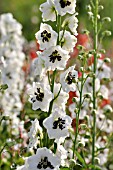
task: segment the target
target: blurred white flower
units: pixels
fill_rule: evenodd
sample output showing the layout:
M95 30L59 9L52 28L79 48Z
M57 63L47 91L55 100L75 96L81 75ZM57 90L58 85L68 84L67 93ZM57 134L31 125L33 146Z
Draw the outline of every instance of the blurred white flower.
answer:
M60 33L60 37L61 41L60 39L62 45L62 49L66 50L70 52L73 52L73 48L74 48L77 42L77 38L73 35L70 35L72 34L68 31L65 31L64 34L62 30Z
M61 86L61 84L59 83L56 84L55 82L53 94L54 94L54 99L55 97L56 99L54 101L53 106L53 110L56 108L60 108L64 110L65 110L65 104L66 104L69 97L69 94L68 93L63 91L62 89L60 90ZM58 95L58 97L56 98L57 95ZM61 93L58 92L60 91L60 92ZM58 93L59 93L59 95L58 94Z
M48 20L52 21L56 21L56 13L54 4L53 0L46 0L48 1L40 5L40 10L42 13L43 22L44 21L50 21Z
M36 58L33 60L33 62L32 62L32 71L35 76L39 76L40 80L42 80L45 77L46 71L45 67L44 67L45 62L43 59L40 55L38 56L38 58ZM39 54L39 53L38 53Z
M78 24L78 20L76 16L78 14L75 14L71 16L66 18L64 21L62 26L64 27L68 26L71 32L76 36L78 35L77 30Z
M100 78L100 80L104 78L108 78L109 80L111 72L110 66L109 68L106 64L105 64L103 60L98 59L97 66L97 70L96 74L98 78L99 80Z

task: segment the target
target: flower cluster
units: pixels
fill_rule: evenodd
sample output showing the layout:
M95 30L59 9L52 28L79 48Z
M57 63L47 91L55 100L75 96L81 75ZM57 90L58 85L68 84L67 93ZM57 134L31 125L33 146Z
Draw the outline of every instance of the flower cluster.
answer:
M24 40L22 36L22 28L21 24L16 21L11 13L6 13L8 14L2 14L0 17L0 39L1 37L0 44L0 64L1 62L0 68L2 73L1 78L2 85L3 84L7 84L8 86L8 88L3 95L1 92L0 97L0 108L2 112L2 116L9 116L9 117L12 121L13 126L12 127L12 134L13 132L16 136L19 132L15 131L18 126L23 127L20 122L19 118L17 117L22 109L22 107L21 94L24 87L24 73L22 69L24 62L25 58L25 54L23 52L23 46ZM23 130L25 129L23 128L22 128Z
M35 149L40 148L36 151L36 155L26 158L25 165L17 168L18 169L34 169L58 169L61 165L65 166L68 154L63 145L62 144L70 134L72 119L69 115L66 114L66 104L69 97L69 91L76 91L76 85L78 81L78 71L75 70L75 64L67 69L66 68L67 62L70 57L70 53L73 49L77 42L77 37L76 39L78 22L75 11L76 2L75 0L71 1L72 0L65 1L47 0L47 2L43 3L40 7L42 14L43 21L48 21L50 20L56 22L57 28L56 32L49 24L45 23L41 23L39 31L35 35L40 47L40 51L37 52L38 57L33 60L32 66L33 74L37 81L33 82L33 86L32 86L27 90L29 97L29 101L32 105L32 109L41 111L45 118L41 121L36 119L32 121L32 125L28 134L29 139L28 144L28 149ZM61 19L65 14L67 16L62 24ZM57 77L60 71L64 71L62 70L66 69L61 75ZM52 152L50 149L50 142L51 146ZM47 133L44 136L45 131ZM54 148L56 144L56 149Z

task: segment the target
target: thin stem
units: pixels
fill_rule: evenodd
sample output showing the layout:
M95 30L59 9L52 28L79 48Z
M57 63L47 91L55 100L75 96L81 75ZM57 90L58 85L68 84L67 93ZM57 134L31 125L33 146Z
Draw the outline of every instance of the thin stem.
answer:
M93 83L92 81L93 85L93 110L96 110L96 85L95 81L96 79L95 73L96 75L97 60L97 56L98 40L98 7L99 3L98 0L95 0L95 4L94 15L94 48L95 52L94 57L94 64L93 71L94 75L93 78ZM92 141L92 163L93 167L92 170L96 169L95 168L95 149L96 133L96 115L94 111L93 113L93 126Z
M75 153L76 143L79 131L79 117L82 105L82 95L84 83L84 72L83 70L82 75L81 83L80 96L79 109L78 112L76 114L76 126L75 137L74 141L73 145L74 143L73 150L73 160L74 158ZM84 63L83 66L85 65Z

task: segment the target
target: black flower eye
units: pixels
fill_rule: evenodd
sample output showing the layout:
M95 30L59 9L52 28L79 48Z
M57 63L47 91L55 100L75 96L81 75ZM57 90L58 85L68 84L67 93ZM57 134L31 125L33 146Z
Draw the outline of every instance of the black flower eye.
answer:
M59 2L61 6L61 8L65 8L66 6L70 6L71 2L67 0L60 0Z
M49 40L51 37L51 33L50 33L45 30L41 33L42 40L44 44L45 40L47 42L49 42Z
M62 57L60 55L56 49L49 57L50 58L50 62L54 63L56 59L59 61L60 61Z

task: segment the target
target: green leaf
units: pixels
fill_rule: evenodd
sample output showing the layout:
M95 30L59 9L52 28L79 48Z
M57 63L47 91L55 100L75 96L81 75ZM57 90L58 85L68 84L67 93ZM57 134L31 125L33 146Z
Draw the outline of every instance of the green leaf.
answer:
M66 167L61 167L60 170L70 170L70 168Z
M5 90L9 87L8 86L7 84L4 84L0 86L0 89Z
M80 152L75 151L75 153L78 159L82 164L86 169L87 167L87 166L84 160L80 154L78 153Z

